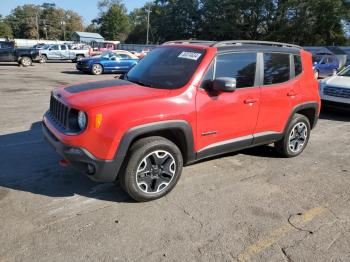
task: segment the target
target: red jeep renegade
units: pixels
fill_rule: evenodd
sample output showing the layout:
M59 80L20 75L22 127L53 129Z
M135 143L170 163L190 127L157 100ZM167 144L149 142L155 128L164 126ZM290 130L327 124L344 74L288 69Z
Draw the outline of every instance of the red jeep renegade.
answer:
M213 42L208 41L176 41L166 43L155 49L136 66L122 79L83 83L54 90L51 97L50 108L43 118L43 131L46 138L67 163L82 171L95 181L108 182L119 181L123 189L133 198L138 201L148 201L164 196L172 190L180 178L183 166L205 158L250 147L273 143L278 151L285 157L293 157L299 155L305 148L310 137L311 130L316 124L320 109L320 99L318 91L318 84L314 77L311 54L294 45L270 42L238 41Z

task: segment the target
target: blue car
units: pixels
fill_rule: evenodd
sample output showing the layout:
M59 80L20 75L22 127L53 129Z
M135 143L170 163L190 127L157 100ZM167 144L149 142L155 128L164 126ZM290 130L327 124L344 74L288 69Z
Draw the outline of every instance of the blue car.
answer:
M313 56L313 68L315 73L315 77L317 80L320 76L324 77L330 76L336 74L339 68L339 62L337 58L333 55L327 54L320 54Z
M76 67L79 71L91 73L95 75L99 75L103 73L126 73L134 66L139 62L139 59L132 55L127 52L118 52L106 51L99 56L83 59L77 62Z

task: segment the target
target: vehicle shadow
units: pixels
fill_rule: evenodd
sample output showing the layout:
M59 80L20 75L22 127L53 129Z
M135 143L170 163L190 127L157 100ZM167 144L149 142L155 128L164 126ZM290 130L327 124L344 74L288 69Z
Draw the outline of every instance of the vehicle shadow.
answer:
M77 172L70 168L63 168L58 165L59 157L50 145L44 141L41 131L41 122L32 123L31 129L27 131L9 134L0 136L0 165L1 169L0 178L0 187L53 197L68 197L76 195L74 194L96 199L115 202L130 202L135 202L125 194L120 187L112 183L97 183L92 181L84 175Z
M19 64L16 62L11 62L5 63L7 62L2 62L1 61L0 66L14 66L19 67Z
M74 70L76 71L62 71L60 72L64 74L79 75L84 75L89 73L80 72L82 71Z

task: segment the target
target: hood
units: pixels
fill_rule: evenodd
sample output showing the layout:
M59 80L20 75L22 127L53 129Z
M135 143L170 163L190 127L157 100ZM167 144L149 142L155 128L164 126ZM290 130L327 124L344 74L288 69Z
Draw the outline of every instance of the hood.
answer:
M323 83L324 84L331 86L337 87L350 88L350 77L341 76L335 75L337 76L333 76L324 80Z
M168 95L170 91L169 90L159 89L141 86L121 79L115 79L111 80L107 80L95 82L90 82L54 89L53 94L71 107L79 109L87 109L113 103L119 104L142 101Z

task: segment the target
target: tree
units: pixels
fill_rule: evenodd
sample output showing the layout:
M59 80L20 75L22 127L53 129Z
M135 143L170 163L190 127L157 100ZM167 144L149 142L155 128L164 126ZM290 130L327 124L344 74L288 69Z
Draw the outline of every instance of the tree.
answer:
M148 11L150 7L151 3L147 4L143 7L134 9L129 15L129 19L131 23L131 29L129 34L126 40L127 43L142 43L146 42L147 27L147 23Z
M74 31L82 31L83 29L82 17L73 11L55 7L54 5L47 4L42 6L28 5L19 6L12 10L11 14L5 18L5 22L12 28L14 37L19 38L30 38L28 39L38 38L38 32L41 38L56 39L65 39L69 40ZM37 29L37 28L39 28L39 33Z
M125 5L119 0L102 0L98 2L98 7L100 11L99 17L92 22L98 24L98 32L106 38L112 40L119 40L124 41L127 37L128 33L130 32L131 26Z
M12 38L12 36L13 36L11 27L5 22L3 20L1 14L0 16L0 37L7 38Z
M178 39L198 38L200 16L199 9L200 2L197 0L174 0L170 1L166 0L155 0L154 4L152 7L151 24L152 32L154 35L154 42L160 43L166 41Z
M36 17L39 12L39 8L34 5L22 5L24 6L19 6L12 10L11 14L5 18L5 22L10 26L13 32L13 36L16 38L36 38L38 34L36 23Z

